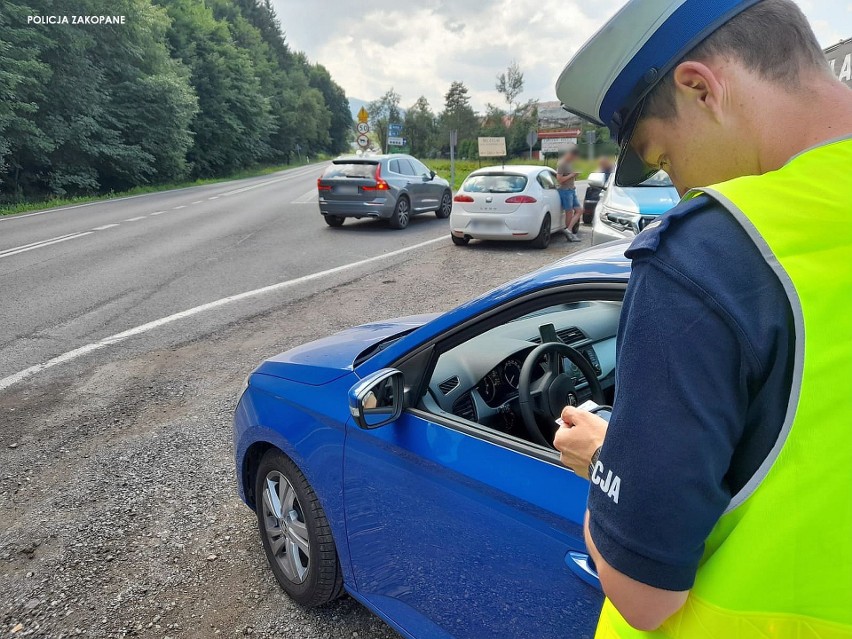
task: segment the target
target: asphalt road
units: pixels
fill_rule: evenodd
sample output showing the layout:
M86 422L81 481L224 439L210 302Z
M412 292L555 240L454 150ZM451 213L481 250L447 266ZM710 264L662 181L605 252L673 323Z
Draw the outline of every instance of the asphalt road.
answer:
M145 323L231 295L311 274L437 237L447 232L447 223L430 214L416 216L407 230L391 234L384 224L372 221L350 221L338 230L323 225L317 209L315 180L323 169L319 164L257 178L179 190L32 215L0 217L0 281L3 285L0 312L0 379L66 352Z
M426 213L401 232L373 222L348 222L340 229L325 227L313 199L318 165L265 177L0 220L0 380L53 359L56 364L0 388L0 635L22 637L208 637L244 635L314 639L345 637L392 639L397 634L350 598L310 612L295 606L279 589L265 563L253 514L236 498L230 418L245 375L265 357L356 324L400 315L447 310L510 279L587 246L591 231L583 228L584 243L570 245L558 237L545 252L517 243L477 243L457 248L449 242L447 221ZM215 305L214 301L282 282L289 284ZM201 305L202 311L162 324L160 319ZM125 340L111 342L108 337L130 330Z

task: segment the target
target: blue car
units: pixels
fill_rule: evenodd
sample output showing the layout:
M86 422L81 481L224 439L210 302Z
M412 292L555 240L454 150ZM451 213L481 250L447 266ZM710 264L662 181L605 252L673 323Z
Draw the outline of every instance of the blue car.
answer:
M680 196L667 174L663 171L658 171L655 175L639 185L632 187L619 187L614 184L612 173L606 184L603 183L603 173L589 175L589 184L591 188L599 187L603 189L599 198L592 221L593 227L592 244L596 245L620 239L631 238L640 232L649 224L678 204Z
M611 405L615 380L616 333L629 270L624 243L582 252L507 284L444 314L409 317L359 326L271 357L250 375L234 416L235 467L241 498L256 513L261 540L271 568L286 593L305 607L325 604L346 591L407 638L591 638L602 601L599 581L584 546L582 528L589 483L561 465L551 444L563 406L591 400Z

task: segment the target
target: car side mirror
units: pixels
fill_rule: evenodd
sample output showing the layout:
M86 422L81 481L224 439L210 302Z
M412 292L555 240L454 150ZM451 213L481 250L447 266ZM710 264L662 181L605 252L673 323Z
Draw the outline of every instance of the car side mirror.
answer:
M604 172L594 172L589 174L588 181L588 185L597 188L602 189L606 189L606 178Z
M356 424L363 429L374 429L396 421L401 414L403 405L404 377L400 371L390 368L379 370L363 379L349 390L349 402L350 412Z
M429 180L433 180L435 178L436 174L437 173L433 170L430 170L429 175Z

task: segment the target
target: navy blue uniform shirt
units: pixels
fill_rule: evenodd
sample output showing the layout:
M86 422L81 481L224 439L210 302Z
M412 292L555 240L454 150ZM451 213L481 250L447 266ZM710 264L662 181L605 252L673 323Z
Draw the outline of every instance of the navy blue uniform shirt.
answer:
M635 239L626 255L633 260L633 270L626 294L619 329L615 405L589 496L591 536L604 559L617 570L647 585L670 590L691 589L707 536L736 493L750 479L775 443L784 420L791 382L793 335L791 308L779 280L737 221L716 202L705 195L676 207Z

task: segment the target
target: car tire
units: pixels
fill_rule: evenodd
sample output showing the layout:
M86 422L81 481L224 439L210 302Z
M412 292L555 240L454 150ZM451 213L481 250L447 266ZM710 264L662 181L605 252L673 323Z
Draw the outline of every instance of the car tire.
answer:
M582 216L582 220L583 224L587 225L591 225L593 220L594 212L594 207L590 210L585 207Z
M343 593L343 580L338 556L327 518L314 491L302 473L291 460L277 449L270 449L261 459L255 479L256 512L259 531L266 556L273 573L281 586L297 604L307 607L321 606L337 598Z
M470 238L466 237L458 237L454 235L451 235L451 239L453 243L457 246L466 246L470 243Z
M451 213L452 209L452 193L448 190L443 193L440 207L435 212L437 218L441 219L445 219L449 217Z
M397 200L393 213L389 221L391 228L396 229L404 229L409 225L411 214L411 209L410 202L407 196L401 195Z
M536 238L532 241L533 247L540 249L546 249L549 245L551 237L551 218L548 212L544 217L540 230Z
M322 217L324 217L325 221L330 227L334 227L336 228L341 226L345 223L345 218L343 217L331 215L326 215Z
M576 234L579 232L580 226L580 220L578 219L574 226L571 230L572 233Z

